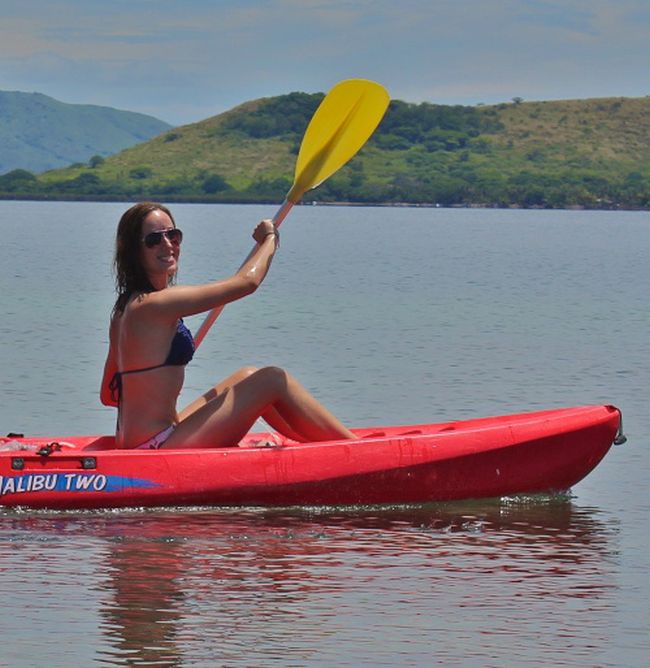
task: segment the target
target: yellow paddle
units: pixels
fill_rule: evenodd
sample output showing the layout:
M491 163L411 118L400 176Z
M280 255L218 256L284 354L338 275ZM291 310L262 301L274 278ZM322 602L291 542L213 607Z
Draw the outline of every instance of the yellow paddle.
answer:
M359 79L349 79L336 84L324 98L311 119L302 141L295 169L294 182L283 203L273 219L274 225L279 226L291 209L307 191L315 188L344 165L359 151L375 130L387 109L390 98L385 88L375 82ZM194 336L195 346L199 346L222 310L221 306L210 311Z

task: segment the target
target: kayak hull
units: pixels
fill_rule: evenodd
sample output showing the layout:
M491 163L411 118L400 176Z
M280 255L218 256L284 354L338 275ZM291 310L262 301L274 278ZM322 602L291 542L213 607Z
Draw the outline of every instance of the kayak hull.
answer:
M165 449L156 451L115 449L112 436L90 436L37 438L9 437L0 440L0 506L65 509L177 506L333 506L418 503L565 491L586 476L603 458L620 432L621 413L615 406L588 406L444 423L354 430L360 439L300 444L291 441L276 447L250 447L253 442L265 439L269 434L252 434L236 448Z

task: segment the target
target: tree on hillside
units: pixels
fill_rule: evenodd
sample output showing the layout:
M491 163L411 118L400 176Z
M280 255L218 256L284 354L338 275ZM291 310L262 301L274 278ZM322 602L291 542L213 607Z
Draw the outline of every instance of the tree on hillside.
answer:
M230 187L224 178L217 174L213 174L206 177L201 186L204 193L209 194L215 194L229 189Z
M0 192L17 193L28 192L32 190L37 183L37 179L35 175L28 171L23 169L15 169L0 176Z
M277 136L287 136L298 135L302 136L310 119L323 98L323 94L309 94L296 92L263 101L255 110L234 115L224 123L223 130L237 130L253 138L265 138Z

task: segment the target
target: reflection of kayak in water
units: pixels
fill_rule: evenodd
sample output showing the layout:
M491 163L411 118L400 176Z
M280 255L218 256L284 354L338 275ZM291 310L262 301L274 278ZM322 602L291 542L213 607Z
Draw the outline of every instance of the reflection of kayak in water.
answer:
M113 436L29 438L12 436L0 439L0 505L60 508L86 508L152 506L246 505L251 506L342 505L416 503L567 490L589 473L600 461L620 434L621 411L612 406L590 406L436 424L354 430L360 439L311 443L283 442L277 434L250 434L238 447L194 449L115 450ZM278 444L270 447L246 447L262 441L273 441Z

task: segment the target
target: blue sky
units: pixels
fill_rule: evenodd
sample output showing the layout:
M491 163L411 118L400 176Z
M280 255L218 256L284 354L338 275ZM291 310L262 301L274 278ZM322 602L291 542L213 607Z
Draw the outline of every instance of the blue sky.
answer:
M299 90L309 92L325 91L341 79L363 76L385 84L393 97L412 102L471 104L508 101L516 96L531 100L618 96L644 96L650 94L650 2L646 0L103 0L23 0L15 2L0 3L0 90L39 91L65 102L97 104L150 114L175 125L202 120L250 99Z

